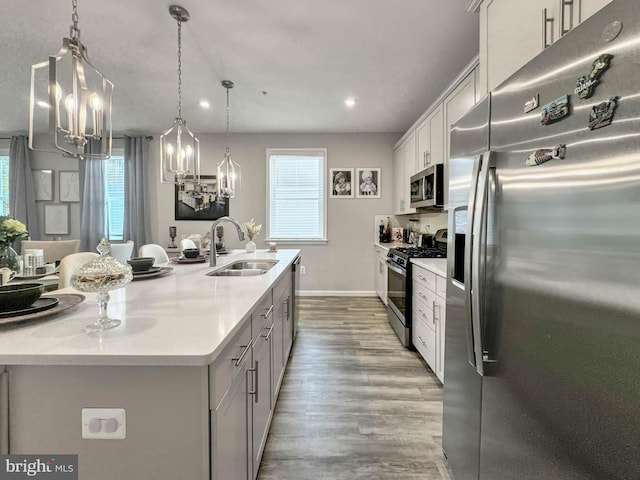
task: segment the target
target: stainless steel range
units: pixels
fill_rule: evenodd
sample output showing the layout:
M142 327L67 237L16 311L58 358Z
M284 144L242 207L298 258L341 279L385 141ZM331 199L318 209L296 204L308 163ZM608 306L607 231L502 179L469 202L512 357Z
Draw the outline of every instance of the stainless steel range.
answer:
M387 312L389 322L404 346L412 349L412 324L411 315L412 307L411 303L412 289L411 258L446 258L446 248L429 248L399 247L390 249L387 256L388 275ZM446 243L446 231L439 232L440 236L436 235L436 245L443 245L442 240Z

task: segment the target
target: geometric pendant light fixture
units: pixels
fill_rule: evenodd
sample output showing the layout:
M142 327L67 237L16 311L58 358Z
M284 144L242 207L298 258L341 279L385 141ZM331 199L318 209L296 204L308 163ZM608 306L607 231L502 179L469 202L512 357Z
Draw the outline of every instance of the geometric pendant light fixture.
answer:
M111 117L113 84L93 66L87 55L87 48L81 43L78 22L77 0L72 0L72 23L69 37L64 37L60 51L45 61L31 66L29 133L29 149L61 153L66 157L108 159L111 155L112 131ZM46 141L34 142L34 134L46 131ZM92 140L91 148L85 153L85 145Z
M229 145L229 119L230 113L229 90L234 87L234 83L229 80L223 80L222 85L226 90L226 143L227 143L222 161L217 166L218 196L225 198L234 198L240 184L241 176L241 172L240 165L232 160Z
M182 116L181 93L181 46L182 42L181 29L182 23L188 21L190 17L189 12L183 7L173 4L169 9L169 14L177 21L178 29L178 48L177 52L178 64L178 114L171 127L162 133L160 137L160 150L161 182L168 183L183 184L186 178L192 179L196 183L200 183L200 163L199 140L189 129L186 122Z

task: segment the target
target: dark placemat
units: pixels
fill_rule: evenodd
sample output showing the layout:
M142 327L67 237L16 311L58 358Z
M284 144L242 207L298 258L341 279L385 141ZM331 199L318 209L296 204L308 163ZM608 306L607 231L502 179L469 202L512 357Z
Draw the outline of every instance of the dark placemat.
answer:
M5 325L37 319L45 318L66 310L71 308L79 304L85 300L85 296L80 294L58 294L54 296L43 296L39 299L54 298L59 302L50 308L29 313L2 318L0 318L0 325Z
M135 275L132 280L133 281L143 280L151 278L153 278L164 275L174 270L173 269L172 267L159 267L161 268L157 271L152 272L144 274Z

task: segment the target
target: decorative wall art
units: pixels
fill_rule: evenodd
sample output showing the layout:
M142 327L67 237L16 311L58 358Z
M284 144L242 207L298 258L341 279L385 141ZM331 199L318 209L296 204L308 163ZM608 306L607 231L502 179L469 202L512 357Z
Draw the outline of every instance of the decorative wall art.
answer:
M32 170L32 176L33 178L35 201L53 201L53 170Z
M229 214L229 199L222 198L218 198L217 184L215 175L200 175L200 185L194 181L192 177L187 177L182 185L175 185L175 220L205 220L209 221L214 220Z
M380 168L356 168L356 177L355 182L357 183L356 198L380 198L381 170Z
M353 184L354 172L354 168L331 168L329 177L330 185L330 198L354 198L354 188Z
M70 233L69 222L69 204L44 204L44 214L45 234L50 235L67 235Z
M59 171L59 202L79 202L79 171Z

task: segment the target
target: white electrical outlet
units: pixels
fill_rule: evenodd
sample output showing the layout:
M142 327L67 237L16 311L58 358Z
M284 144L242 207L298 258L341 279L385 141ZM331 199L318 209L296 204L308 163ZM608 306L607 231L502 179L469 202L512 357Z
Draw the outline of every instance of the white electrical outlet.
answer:
M300 272L302 275L306 274L306 268L305 266L301 266L300 268Z
M126 438L126 414L125 409L119 408L83 408L81 413L82 423L82 438L87 439L122 439Z

